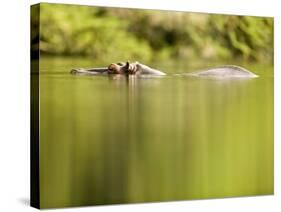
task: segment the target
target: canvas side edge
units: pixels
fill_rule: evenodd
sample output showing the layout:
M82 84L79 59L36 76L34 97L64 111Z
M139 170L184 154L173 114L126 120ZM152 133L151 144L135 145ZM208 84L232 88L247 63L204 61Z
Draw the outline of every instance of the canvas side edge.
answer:
M30 107L31 123L30 134L31 132L30 141L30 206L40 209L40 182L39 169L40 171L39 164L40 166L39 157L40 159L39 152L39 141L40 143L39 134L39 74L39 63L40 51L39 47L40 29L40 4L35 4L30 7L30 59L31 68L30 73Z

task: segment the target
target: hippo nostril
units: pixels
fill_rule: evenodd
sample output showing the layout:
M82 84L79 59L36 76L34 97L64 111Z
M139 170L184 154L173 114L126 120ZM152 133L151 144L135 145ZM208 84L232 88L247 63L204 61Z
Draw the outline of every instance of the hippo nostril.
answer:
M79 69L72 69L70 73L73 74L77 74Z

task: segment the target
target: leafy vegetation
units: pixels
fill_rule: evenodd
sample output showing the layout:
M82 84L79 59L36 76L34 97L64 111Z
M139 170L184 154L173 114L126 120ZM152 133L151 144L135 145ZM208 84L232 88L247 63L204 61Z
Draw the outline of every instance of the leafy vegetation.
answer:
M69 5L51 4L43 4L41 6L40 21L41 19L40 38L40 48L42 53L52 55L89 56L97 60L107 60L114 61L130 59L135 60L140 60L146 62L171 58L175 59L193 59L200 58L214 60L236 58L241 58L245 60L264 61L271 61L273 56L273 18L268 18L241 16L233 16L179 12L130 9L108 8Z

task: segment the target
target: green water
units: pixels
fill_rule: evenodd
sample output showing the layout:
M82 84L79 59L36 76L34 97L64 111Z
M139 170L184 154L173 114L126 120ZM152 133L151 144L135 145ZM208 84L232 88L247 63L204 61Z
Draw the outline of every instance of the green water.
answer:
M248 80L217 80L168 75L167 77L146 79L124 78L110 78L106 76L74 76L69 74L69 70L74 67L87 67L104 65L85 59L42 59L40 66L40 193L41 208L105 204L182 200L273 194L273 66L261 64L242 64L261 77ZM191 66L181 63L174 67L170 64L154 64L154 66L170 73L188 72L209 65L203 64Z

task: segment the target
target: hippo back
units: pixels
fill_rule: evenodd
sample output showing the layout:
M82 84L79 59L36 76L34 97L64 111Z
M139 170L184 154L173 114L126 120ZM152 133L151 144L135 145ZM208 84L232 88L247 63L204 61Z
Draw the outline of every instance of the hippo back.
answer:
M214 68L191 73L189 75L193 76L202 77L225 78L253 78L258 77L257 75L249 71L244 68L238 66L232 65L227 65Z

